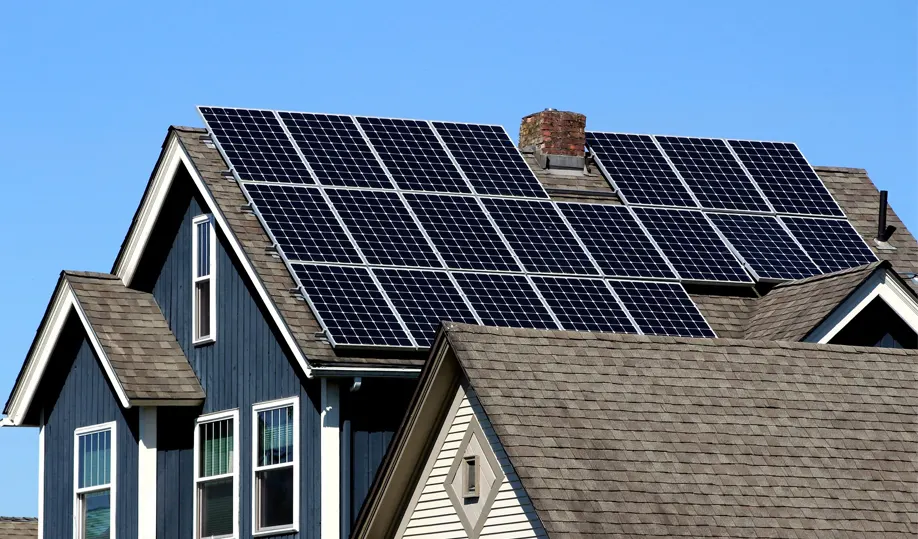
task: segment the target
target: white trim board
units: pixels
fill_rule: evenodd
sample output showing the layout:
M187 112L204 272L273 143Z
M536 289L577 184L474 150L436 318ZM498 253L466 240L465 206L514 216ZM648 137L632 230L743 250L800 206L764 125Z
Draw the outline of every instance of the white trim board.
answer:
M321 491L321 522L320 539L340 539L340 516L339 512L340 498L340 410L339 387L336 381L325 378L321 378L320 404L321 416L320 447L321 471L320 475Z
M157 407L140 407L138 411L139 434L138 441L138 539L156 539L157 483Z
M48 317L36 338L35 345L26 359L22 377L14 388L11 396L8 415L14 426L21 426L34 397L60 336L72 308L82 323L85 333L111 384L122 407L130 408L131 404L105 352L66 278L61 277L49 307Z
M847 298L833 310L831 314L804 339L804 342L827 343L843 329L868 305L877 297L881 299L914 331L918 334L918 302L910 290L906 289L898 277L889 270L876 271Z
M161 159L152 177L148 191L138 210L135 225L131 228L113 271L128 286L132 281L176 175L179 169L182 164L193 181L197 194L202 197L216 224L239 261L262 302L283 339L308 378L312 378L312 368L295 339L291 331L238 240L176 133L171 132Z

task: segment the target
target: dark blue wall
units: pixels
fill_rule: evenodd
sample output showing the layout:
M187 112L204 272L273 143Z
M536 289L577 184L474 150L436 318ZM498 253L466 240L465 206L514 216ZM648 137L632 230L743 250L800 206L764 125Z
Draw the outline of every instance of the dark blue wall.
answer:
M252 535L252 404L292 396L300 396L300 533L281 537L313 538L319 536L320 498L319 433L320 429L318 381L306 379L269 324L267 315L260 307L224 237L218 237L216 264L217 335L215 344L192 346L191 303L191 220L203 213L202 204L188 195L180 207L185 209L174 226L164 223L172 238L152 288L153 294L202 384L207 396L201 414L237 408L240 413L240 533L243 538ZM158 536L165 539L192 538L192 466L193 420L186 414L176 420L177 426L165 445L161 444L158 457ZM164 432L174 429L169 418L182 412L160 409L158 432L161 440Z
M137 415L134 409L122 409L97 357L85 336L78 320L72 314L49 364L49 375L43 379L40 391L46 415L44 469L44 538L49 539L71 539L73 534L74 450L74 432L76 428L116 421L116 468L115 473L116 503L116 528L118 537L137 537L137 472L138 468L137 435Z

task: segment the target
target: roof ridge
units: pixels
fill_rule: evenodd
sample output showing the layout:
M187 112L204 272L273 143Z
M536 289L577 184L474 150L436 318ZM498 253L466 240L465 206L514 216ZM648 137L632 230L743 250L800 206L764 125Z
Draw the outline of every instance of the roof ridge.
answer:
M5 516L0 516L0 521L4 521L23 522L38 521L37 517L27 517Z
M90 271L72 270L62 270L62 275L90 278L108 280L120 280L119 276L108 273Z
M822 280L829 279L858 272L877 268L885 264L890 264L885 260L880 260L867 264L833 272L820 274L779 284L773 289L783 289L808 284ZM767 293L766 295L762 297L767 297Z

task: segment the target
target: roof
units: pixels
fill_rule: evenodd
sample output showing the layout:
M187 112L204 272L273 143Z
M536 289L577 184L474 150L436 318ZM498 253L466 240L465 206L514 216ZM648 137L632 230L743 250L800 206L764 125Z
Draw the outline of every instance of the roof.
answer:
M918 351L726 339L693 339L483 327L448 323L441 331L483 406L545 529L553 539L592 537L862 537L869 534L906 538L918 535Z
M129 400L199 400L204 398L204 391L155 300L151 294L127 288L118 277L108 274L86 272L64 271L61 276L70 286L126 394Z
M26 517L6 517L0 516L0 539L38 538L38 522L36 518Z

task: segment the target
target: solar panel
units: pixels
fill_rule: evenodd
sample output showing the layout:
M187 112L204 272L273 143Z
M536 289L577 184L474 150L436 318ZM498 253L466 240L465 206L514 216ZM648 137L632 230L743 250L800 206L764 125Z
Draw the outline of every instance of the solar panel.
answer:
M587 146L619 189L627 203L693 207L697 206L686 188L649 135L637 135L595 132L586 132Z
M336 345L414 346L366 268L353 267L294 264L293 268L308 297Z
M357 120L370 142L401 189L411 190L470 193L470 189L427 122L412 120L358 117Z
M553 205L546 201L511 199L483 198L486 208L527 270L542 273L596 274L597 271L564 222L561 216Z
M396 193L387 191L364 191L337 189L325 190L337 211L369 263L377 265L440 267L440 263L404 204Z
M606 275L621 277L671 278L676 277L659 251L654 246L626 207L606 204L558 203L559 207L587 249Z
M638 219L642 222L681 277L685 280L748 283L752 281L739 262L700 211L651 208L635 208Z
M787 213L833 216L844 217L843 213L822 181L804 157L795 144L790 143L730 140L729 143L777 212Z
M439 323L443 320L476 324L476 319L459 292L445 272L436 271L382 269L373 269L374 273L419 346L430 346Z
M805 278L821 272L802 249L773 216L714 214L708 215L715 225L757 274L759 279L772 279L781 280Z
M644 334L692 337L717 337L696 306L680 284L644 281L609 281L624 306L634 319Z
M744 171L723 140L685 137L657 136L657 140L670 160L694 193L702 207L733 210L770 211L768 205Z
M449 268L494 271L521 271L512 254L475 199L471 197L406 193L404 196Z
M636 333L634 326L602 279L592 279L534 276L533 281L564 329L570 330L625 333Z
M439 134L478 194L493 195L502 195L547 198L543 188L520 154L502 126L433 122L434 127Z
M526 278L520 275L502 274L454 273L455 278L484 325L541 329L559 329L535 291Z
M271 233L288 259L302 261L350 263L361 263L359 255L318 188L288 185L275 185L255 183L242 184L243 189L247 192Z
M812 218L797 218L782 216L781 219L810 256L823 272L827 273L868 264L877 260L874 254L851 224L844 220Z
M313 114L287 112L279 112L280 117L290 132L297 145L321 183L325 185L377 188L393 188L392 184L351 117L339 115Z
M199 107L200 112L230 164L242 180L311 184L315 183L303 161L272 111L209 107Z

